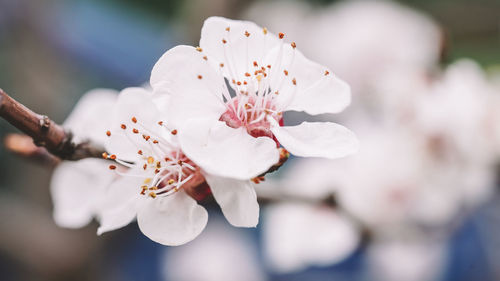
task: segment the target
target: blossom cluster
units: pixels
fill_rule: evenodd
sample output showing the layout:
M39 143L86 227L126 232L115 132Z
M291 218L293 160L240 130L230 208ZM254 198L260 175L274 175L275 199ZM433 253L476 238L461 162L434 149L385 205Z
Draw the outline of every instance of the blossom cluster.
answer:
M287 272L301 270L312 265L318 266L329 265L343 260L353 253L369 232L368 258L377 276L383 276L380 280L427 280L444 261L446 240L450 232L450 226L458 225L461 220L490 198L495 191L496 164L499 158L500 138L499 89L476 62L464 58L442 68L440 61L445 43L442 30L430 17L400 4L389 1L343 1L317 10L302 3L256 3L247 14L248 18L265 22L269 27L293 30L302 48L324 63L333 67L352 87L353 103L340 118L364 140L358 154L336 161L320 159L294 159L277 179L270 179L258 188L275 191L283 196L305 197L317 203L333 194L336 200L334 208L293 202L274 205L266 210L267 218L263 226L266 260L276 272ZM322 120L331 120L331 116L321 116ZM285 11L286 16L277 16Z
M284 111L301 111L311 115L340 112L350 104L350 88L329 69L308 59L298 50L296 42L287 42L284 33L275 34L250 22L211 17L203 25L199 47L181 45L168 50L152 68L149 87L126 88L119 93L109 90L96 90L84 96L64 125L73 131L78 139L89 139L106 147L103 159L87 159L75 162L64 162L57 167L52 182L55 221L60 225L68 227L82 227L95 218L99 221L98 234L123 227L136 219L140 229L148 238L165 245L179 245L191 241L206 227L208 216L206 209L198 203L208 196L213 196L230 224L240 227L255 227L259 219L259 207L254 185L264 180L265 174L285 160L289 154L302 157L321 157L333 159L355 153L359 143L351 130L332 122L304 122L295 126L285 125Z

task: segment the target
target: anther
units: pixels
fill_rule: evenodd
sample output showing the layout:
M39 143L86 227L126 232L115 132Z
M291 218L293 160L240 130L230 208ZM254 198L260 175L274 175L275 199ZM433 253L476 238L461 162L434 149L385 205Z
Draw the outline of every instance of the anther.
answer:
M220 65L219 65L221 68L224 67L224 63L220 63Z
M121 124L121 128L125 130L127 128L125 124Z
M270 70L271 66L272 65L267 65L267 69L268 67Z
M288 71L286 70L284 70L284 73L287 77L288 75Z
M255 60L253 63L254 67L258 67L258 64Z
M108 154L105 152L102 153L102 158L105 159L109 158L108 157Z
M162 126L163 125L163 121L159 121L158 124L158 125Z
M115 170L117 167L114 165L110 165L109 168L111 170Z
M222 43L225 44L228 42L224 39L222 39Z
M297 82L295 78L293 78L292 81L293 85L297 85Z
M132 133L138 134L139 132L139 130L135 128L134 127L132 131L134 132Z
M147 142L150 138L151 137L147 135L143 135L143 137Z
M203 59L206 60L208 59L207 56L203 56Z
M330 72L327 70L325 70L324 74L325 76L329 75Z
M294 42L291 43L292 48L296 49L294 48L296 48L296 43Z
M132 117L131 121L134 123L137 123L137 121L136 117Z
M279 34L279 38L282 39L284 38L285 34L280 32Z
M158 187L157 186L153 186L148 189L150 190L158 190Z
M201 47L197 46L196 49L198 52L202 52L203 50Z
M198 75L197 78L201 80L203 78L202 75Z
M116 154L115 156L114 154L109 157L111 158L109 159L116 160L117 156L116 158Z
M229 32L230 31L230 27L229 26L224 29Z
M155 169L154 173L157 174L161 171L159 169Z
M167 185L171 185L176 181L174 179L169 179L167 183L169 184Z
M265 26L263 29L263 33L265 36L268 32L267 28Z
M159 161L157 161L156 166L157 168L161 168L161 162Z
M107 133L106 134L108 137L111 136L111 132L109 130L105 132Z
M241 85L242 84L240 80L239 82L238 80L237 85Z
M246 33L244 33L246 37L249 37L250 35L251 34L247 31L244 32Z
M150 192L149 195L150 197L155 198L156 198L156 194L154 192Z
M155 144L158 144L158 140L153 140L154 145Z
M147 168L147 164L144 164L143 167L144 170L148 169Z
M147 158L147 163L150 164L154 163L154 158L150 156Z
M179 132L175 129L171 131L172 136L173 135L175 135Z
M140 149L137 153L140 155L143 155L142 149L141 151Z
M246 71L245 76L250 77L251 75L251 74L247 72Z

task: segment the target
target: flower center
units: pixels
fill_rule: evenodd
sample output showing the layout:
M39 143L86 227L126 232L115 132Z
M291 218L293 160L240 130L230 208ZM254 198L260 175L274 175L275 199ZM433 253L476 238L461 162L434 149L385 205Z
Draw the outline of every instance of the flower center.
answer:
M270 129L271 125L268 118L272 118L277 121L281 125L283 125L282 112L277 112L272 100L270 100L257 96L253 96L239 95L227 102L227 110L221 115L220 120L225 122L230 127L234 128L245 127L248 133L254 137L266 136L274 139L274 137Z
M136 117L132 117L130 122L120 124L121 130L114 133L120 133L124 135L134 147L133 153L137 155L135 161L125 160L118 155L113 155L103 154L103 158L114 160L119 164L128 168L134 168L138 171L143 171L136 174L119 172L115 165L110 165L109 168L116 171L120 176L135 177L139 177L144 178L142 185L138 186L138 192L142 195L148 196L152 198L159 196L167 196L179 191L187 182L196 177L198 182L200 173L198 167L178 147L176 138L177 130L171 130L161 121L157 122L158 127L152 128L147 127L144 123L138 121ZM106 134L111 137L111 132L107 130Z

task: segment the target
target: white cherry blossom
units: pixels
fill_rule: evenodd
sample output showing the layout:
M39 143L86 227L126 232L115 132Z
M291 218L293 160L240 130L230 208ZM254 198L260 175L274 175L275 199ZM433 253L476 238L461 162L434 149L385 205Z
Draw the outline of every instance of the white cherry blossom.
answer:
M167 114L169 119L179 130L179 140L183 151L209 173L239 179L247 179L263 173L279 161L277 146L281 145L295 156L337 158L357 151L358 143L354 134L343 126L331 122L305 123L295 126L283 126L283 111L303 111L309 114L339 113L351 102L349 86L328 69L307 59L298 51L294 42L286 43L284 33L276 35L250 22L231 20L213 16L206 20L202 29L200 47L178 46L166 52L154 66L150 81L155 94L168 94L170 98Z
M53 213L55 222L61 227L77 228L85 226L96 216L99 208L98 197L113 180L115 175L106 173L107 161L100 159L88 159L77 161L62 161L55 169L53 173L50 186L54 209ZM64 128L70 130L73 134L73 140L78 143L84 141L89 140L98 145L104 146L106 136L104 134L109 118L107 111L116 100L117 92L109 89L95 89L85 94L80 100L63 124Z
M112 125L106 133L108 137L106 158L117 161L108 167L121 177L112 183L103 195L102 206L99 214L101 224L98 234L125 226L136 218L141 231L152 240L165 245L179 245L190 241L200 234L207 222L208 216L207 211L197 203L196 199L200 193L192 188L206 181L211 189L199 187L205 194L211 191L229 222L235 226L252 227L258 223L259 209L254 190L249 179L242 181L214 176L200 168L198 164L187 157L178 144L178 131L165 119L161 119L161 113L157 108L157 103L162 104L166 101L154 99L149 92L141 88L127 88L121 92L112 114L113 118ZM186 183L190 183L190 189L185 189Z

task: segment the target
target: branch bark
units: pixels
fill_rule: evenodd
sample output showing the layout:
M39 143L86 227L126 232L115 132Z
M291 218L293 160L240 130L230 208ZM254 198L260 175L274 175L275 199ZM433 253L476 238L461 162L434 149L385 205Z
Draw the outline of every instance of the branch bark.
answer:
M72 141L72 134L64 129L53 121L48 116L38 114L29 109L11 97L0 88L0 116L14 126L32 138L36 146L46 148L48 152L57 157L64 160L78 160L91 157L100 157L104 151L103 147L87 142L76 144ZM11 140L9 149L13 147L17 148L16 153L23 155L22 151L23 147L17 147Z

